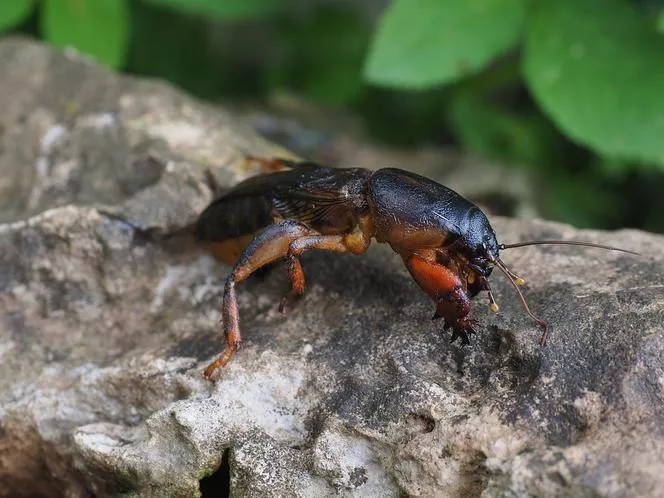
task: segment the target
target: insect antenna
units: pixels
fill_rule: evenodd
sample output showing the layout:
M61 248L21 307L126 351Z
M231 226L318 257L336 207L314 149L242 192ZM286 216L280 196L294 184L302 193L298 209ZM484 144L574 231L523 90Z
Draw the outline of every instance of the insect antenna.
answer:
M519 287L518 281L524 282L522 281L524 280L517 276L505 266L505 264L500 259L496 258L494 261L495 266L507 276L510 283L514 288L520 299L526 313L535 321L545 328L540 340L540 346L546 345L546 340L548 336L548 332L549 326L547 322L533 314L528 305Z
M501 244L498 246L500 250L521 247L535 245L543 245L547 244L558 245L570 245L590 247L622 252L636 255L640 255L640 253L620 248L600 244L576 241L554 240L540 240L538 241L529 241L510 244Z

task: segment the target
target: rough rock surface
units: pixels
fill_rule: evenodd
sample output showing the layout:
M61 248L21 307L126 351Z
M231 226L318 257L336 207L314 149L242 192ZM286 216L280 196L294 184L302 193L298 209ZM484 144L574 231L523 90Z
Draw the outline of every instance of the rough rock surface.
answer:
M505 262L530 280L525 292L532 309L552 323L549 346L538 349L539 328L525 316L507 283L497 275L491 280L503 312L492 315L481 298L474 309L480 328L470 347L450 345L439 324L428 320L434 309L387 247L374 246L365 257L313 254L304 259L309 292L283 316L275 308L287 283L283 270L247 282L238 288L245 347L214 384L200 379L201 368L221 349L217 325L222 283L227 270L191 245L185 232L213 194L203 172L209 167L224 185L248 175L238 160L245 153L279 154L278 150L241 126L225 111L199 104L164 85L115 76L91 64L20 39L0 41L0 172L0 429L0 496L175 496L218 495L228 485L233 496L646 496L660 496L664 485L664 237L633 231L602 233L543 222L496 219L494 225L503 242L542 237L566 237L613 244L644 253L640 256L561 247L529 247L504 253Z

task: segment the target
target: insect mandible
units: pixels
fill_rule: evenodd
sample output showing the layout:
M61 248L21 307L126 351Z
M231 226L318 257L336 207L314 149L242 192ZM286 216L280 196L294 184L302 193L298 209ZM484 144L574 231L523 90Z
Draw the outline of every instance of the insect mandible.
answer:
M305 279L299 256L310 249L361 254L367 250L372 240L388 244L401 257L414 280L436 303L434 319L443 318L445 330L452 329L451 341L459 340L466 345L478 321L470 317L471 299L482 291L487 291L490 309L499 311L487 279L495 267L505 274L519 296L526 313L543 327L540 345L546 344L548 324L531 312L519 288L525 281L508 269L498 255L501 250L535 244L557 244L580 245L633 253L627 250L596 244L573 241L534 241L499 245L494 231L485 214L474 204L447 187L417 174L394 168L374 170L359 168L330 168L311 162L271 158L247 158L274 172L252 177L242 182L211 203L199 217L196 227L196 238L207 245L217 257L233 265L223 287L222 324L226 347L222 354L205 369L203 376L208 379L233 358L241 342L238 307L235 286L256 271L278 260L285 260L291 287L282 299L279 308L281 312L289 299L302 294L305 288Z

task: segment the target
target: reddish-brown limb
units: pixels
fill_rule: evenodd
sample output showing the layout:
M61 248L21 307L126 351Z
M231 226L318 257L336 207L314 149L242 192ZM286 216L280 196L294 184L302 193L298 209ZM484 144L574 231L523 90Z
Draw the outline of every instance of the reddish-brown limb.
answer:
M239 326L239 314L235 290L235 285L249 277L255 271L287 255L290 243L299 238L316 232L295 221L287 220L278 224L269 226L259 233L245 249L235 264L225 283L222 310L222 328L226 344L226 348L220 356L206 367L203 376L208 380L218 368L223 367L233 358L241 343L241 336Z
M359 253L365 251L370 242L370 238L359 232L342 235L323 235L293 220L286 220L281 223L269 226L262 231L246 248L236 263L226 281L223 299L222 313L223 331L227 347L220 356L207 366L202 376L209 380L217 369L225 366L232 360L240 345L239 314L235 290L235 285L247 278L258 269L279 259L287 258L291 289L283 299L287 300L290 295L297 295L304 291L304 275L297 256L308 250L317 249L330 251ZM282 306L286 303L282 299Z
M350 234L338 235L320 235L306 236L296 240L290 244L287 259L287 265L288 273L291 283L291 290L283 297L279 307L279 311L283 312L289 299L303 294L305 287L305 277L298 256L307 251L316 249L337 252L351 252L355 254L360 254L366 251L370 243L370 238L358 230Z
M234 356L241 342L241 338L239 330L239 316L235 292L235 282L229 278L226 282L224 293L222 309L223 321L223 331L226 344L226 348L220 356L207 366L203 374L203 378L210 379L216 369L225 366Z
M464 345L469 343L468 334L474 333L474 327L477 322L468 316L471 309L470 299L458 274L451 269L436 260L435 253L412 254L403 260L414 279L423 290L433 298L436 303L436 310L432 319L444 318L444 329L452 328L453 332L451 340L453 342L459 337Z
M303 269L299 260L296 256L292 255L287 256L286 262L288 274L291 284L291 289L283 296L279 306L279 311L284 314L285 311L285 307L288 301L303 294L305 290L305 278Z

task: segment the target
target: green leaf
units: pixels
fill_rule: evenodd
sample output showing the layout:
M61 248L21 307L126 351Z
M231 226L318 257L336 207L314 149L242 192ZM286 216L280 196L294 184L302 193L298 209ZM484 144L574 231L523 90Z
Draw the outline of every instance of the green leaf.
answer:
M462 91L456 93L448 108L448 115L454 135L463 148L479 155L498 158L511 163L518 163L524 166L547 164L560 158L557 149L559 145L552 126L548 120L540 113L526 112L503 107L491 102L485 97Z
M156 5L168 7L173 9L194 14L205 15L211 16L220 20L229 21L235 21L253 18L271 14L280 10L286 5L286 0L143 0L149 3Z
M452 82L480 70L494 58L504 53L518 42L525 16L523 0L467 0L463 1L427 0L395 0L382 17L366 62L364 73L366 79L373 83L386 86L420 89Z
M129 34L129 9L128 0L45 0L41 14L41 30L44 37L54 45L63 47L70 46L95 58L99 62L115 68L122 66L125 59Z
M316 9L308 16L294 22L290 20L280 28L282 51L288 57L278 61L271 67L270 82L273 88L285 87L302 93L312 100L329 105L341 105L352 101L360 95L363 86L361 75L363 58L368 45L370 30L368 23L357 13L346 9L324 6Z
M558 220L571 224L579 228L594 228L607 223L611 217L616 215L615 204L615 198L598 184L596 180L583 173L574 177L563 175L553 175L546 180L547 190L541 196L546 199L547 209L546 215Z
M533 10L526 42L523 68L528 85L542 108L557 125L571 138L602 153L628 159L657 162L664 165L664 38L627 3L620 0L557 0L553 2L538 2Z
M133 29L132 44L126 67L128 72L167 80L189 92L209 100L216 100L222 95L228 97L233 91L232 83L236 80L243 80L233 71L228 71L229 67L237 67L238 63L229 59L225 52L218 50L216 45L211 45L206 28L209 24L204 17L184 16L174 10L158 8L151 4L138 2L132 9L132 25ZM246 82L242 82L242 89L249 86Z
M33 8L33 0L0 0L0 31L7 29L19 24L29 16Z

